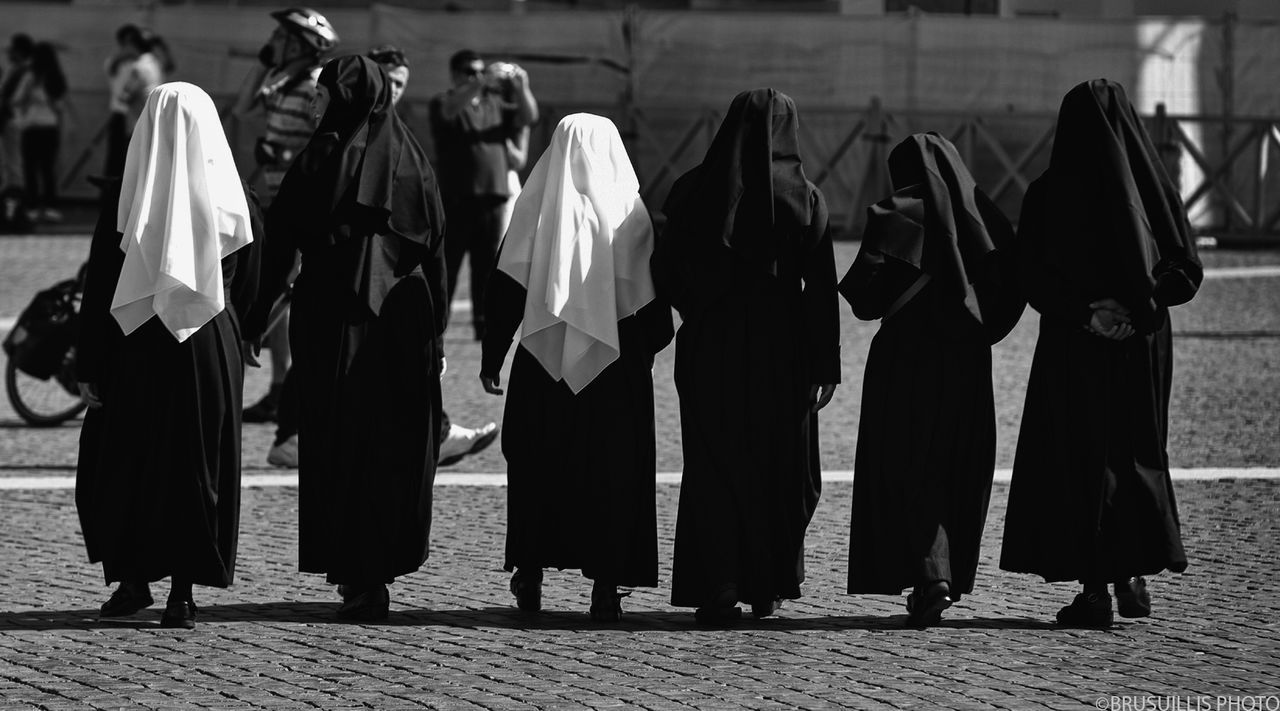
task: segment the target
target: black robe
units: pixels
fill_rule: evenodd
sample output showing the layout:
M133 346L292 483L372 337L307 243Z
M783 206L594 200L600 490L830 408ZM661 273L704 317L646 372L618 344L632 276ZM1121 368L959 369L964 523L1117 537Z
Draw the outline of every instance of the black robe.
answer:
M869 210L868 225L858 257L839 287L859 319L883 319L871 345L865 372L855 464L848 583L849 593L896 594L905 588L947 580L953 599L973 589L994 469L996 436L990 348L1015 326L1025 307L1014 272L1012 226L976 185L952 145L936 135L916 135L903 142L889 157L896 194Z
M804 534L818 502L821 488L817 415L810 410L810 386L839 382L839 322L833 254L825 203L820 191L805 179L799 161L795 108L790 99L770 89L739 94L702 164L676 182L664 208L669 224L656 244L652 265L659 296L672 302L684 320L677 334L675 377L680 403L684 464L674 550L672 604L679 606L705 606L724 602L728 594L752 604L801 597Z
M1202 272L1179 198L1133 108L1117 84L1100 80L1076 86L1063 101L1050 168L1028 190L1019 227L1020 278L1031 305L1041 314L1039 338L1034 355L1015 459L1000 567L1006 570L1038 574L1048 581L1113 581L1169 569L1178 573L1187 567L1166 450L1168 410L1172 373L1172 340L1168 307L1190 301L1202 280ZM1136 334L1122 341L1107 340L1084 330L1091 315L1090 302L1114 297L1131 311Z
M673 327L670 307L656 299L619 322L620 356L576 395L564 381L554 381L523 344L517 347L506 393L502 445L508 468L508 518L504 569L527 568L580 569L586 577L622 586L656 586L658 570L655 493L656 454L652 368L655 354L672 341ZM489 284L486 311L489 319L483 347L482 375L497 375L523 316L526 290L506 273L494 271Z
M299 450L299 566L303 572L326 573L333 584L381 584L418 569L427 557L441 412L440 378L441 337L445 322L443 224L434 177L419 146L390 109L389 83L378 66L365 58L347 56L332 61L320 78L334 97L317 134L292 166L268 215L267 229L273 237L264 266L262 306L247 319L246 337L257 340L265 329L269 303L285 288L295 249L302 250L302 270L294 285L290 335L300 395Z
M103 206L91 243L77 350L77 379L97 384L104 406L87 410L81 433L75 499L90 562L102 562L106 581L154 581L175 575L197 584L227 588L234 578L239 519L243 372L239 318L255 301L263 231L256 199L247 191L254 241L221 260L227 308L181 343L154 317L126 337L109 310L124 259L116 226L119 182L105 189Z

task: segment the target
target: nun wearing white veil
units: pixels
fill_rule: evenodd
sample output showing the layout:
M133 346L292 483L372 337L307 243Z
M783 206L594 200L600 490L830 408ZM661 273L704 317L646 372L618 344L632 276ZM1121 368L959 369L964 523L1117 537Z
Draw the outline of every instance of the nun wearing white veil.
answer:
M202 89L187 83L166 83L152 90L130 140L122 182L106 189L103 209L92 240L77 345L77 378L90 405L81 434L75 498L90 562L102 562L106 582L120 584L101 609L102 618L129 616L153 603L148 583L169 577L172 584L161 626L194 628L193 584L228 587L233 579L238 531L240 476L240 419L243 377L239 316L251 305L257 290L261 219L256 203L240 180L214 104Z
M673 328L670 307L656 299L649 268L654 228L638 192L638 182L616 127L606 117L578 113L562 119L518 198L488 287L481 381L487 392L502 395L500 372L515 331L523 326L511 368L501 447L508 463L508 522L505 569L514 572L511 588L520 609L534 613L541 608L542 568L577 569L594 582L590 615L596 621L615 621L622 615L617 587L657 586L653 356L672 340Z

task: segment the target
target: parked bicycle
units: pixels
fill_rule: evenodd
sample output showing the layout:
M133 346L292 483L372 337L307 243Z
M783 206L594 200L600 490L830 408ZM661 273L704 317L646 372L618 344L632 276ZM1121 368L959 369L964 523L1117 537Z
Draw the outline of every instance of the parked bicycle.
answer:
M5 387L10 403L19 416L30 425L42 427L56 426L79 415L87 407L78 390L75 362L75 344L78 332L78 312L83 293L85 269L83 265L75 278L66 280L38 293L17 320L13 328L3 341L3 349L7 359L5 369Z

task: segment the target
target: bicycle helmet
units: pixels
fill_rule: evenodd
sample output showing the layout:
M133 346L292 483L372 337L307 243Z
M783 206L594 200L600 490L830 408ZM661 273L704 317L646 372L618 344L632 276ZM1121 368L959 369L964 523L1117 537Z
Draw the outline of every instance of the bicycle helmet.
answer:
M339 39L331 24L323 15L312 9L304 7L295 7L271 13L271 16L279 22L281 26L295 33L317 52L324 52L330 50L338 43Z

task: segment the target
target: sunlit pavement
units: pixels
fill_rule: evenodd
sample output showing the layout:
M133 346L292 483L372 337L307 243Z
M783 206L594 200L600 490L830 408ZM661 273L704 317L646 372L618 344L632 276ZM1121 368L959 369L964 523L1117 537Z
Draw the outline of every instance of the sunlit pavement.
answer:
M517 708L843 708L1280 709L1280 539L1280 488L1276 414L1260 408L1226 428L1234 438L1215 451L1214 423L1173 423L1175 466L1233 467L1212 477L1180 476L1175 485L1191 568L1183 575L1164 574L1149 579L1155 611L1149 620L1120 620L1112 631L1065 631L1052 626L1053 613L1076 593L1074 586L1003 573L995 568L1009 485L999 480L994 488L977 590L947 612L941 628L906 630L901 597L844 595L851 486L847 472L858 392L848 378L824 427L824 464L831 468L808 538L804 599L788 602L777 617L718 630L698 627L689 611L668 606L679 453L675 402L659 401L659 468L666 472L658 487L661 587L624 598L624 622L601 626L586 618L590 583L571 571L547 574L543 614L528 617L515 610L502 569L506 491L491 473L504 471L499 446L442 473L435 494L431 557L422 570L393 584L390 620L378 625L346 625L333 618L339 597L320 577L296 572L296 472L270 469L262 461L272 428L245 426L246 473L237 579L229 590L196 589L200 625L190 632L159 629L165 584L153 587L158 604L124 622L99 622L95 611L111 591L85 557L71 490L78 424L43 431L21 427L6 402L0 402L0 559L5 584L0 599L0 708ZM1233 311L1241 326L1209 313L1184 319L1187 329L1249 332L1235 341L1200 337L1178 347L1213 355L1239 341L1256 353L1260 367L1231 376L1242 397L1275 398L1256 384L1274 382L1280 351L1272 312L1243 313L1263 302L1254 299ZM34 289L74 272L74 254L84 240L0 242L0 257L22 251L27 267L14 271L0 258L0 318L11 317ZM478 394L472 381L479 348L452 334L445 404L465 424L501 417L502 400ZM1280 281L1269 277L1231 286L1272 295ZM659 388L669 388L670 352L659 359ZM858 355L846 348L846 370L856 371ZM265 375L253 372L249 388L265 388ZM859 344L875 326L845 338Z

